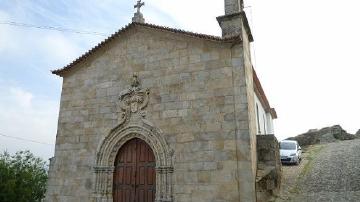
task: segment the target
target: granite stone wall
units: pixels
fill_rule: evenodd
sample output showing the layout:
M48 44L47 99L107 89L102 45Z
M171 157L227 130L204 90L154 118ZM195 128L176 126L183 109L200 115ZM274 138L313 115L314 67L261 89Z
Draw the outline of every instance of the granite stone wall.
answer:
M271 200L275 198L279 194L280 190L282 170L281 166L280 156L280 152L279 143L274 135L257 135L257 150L258 162L257 166L258 166L256 183L257 199L258 202L266 202Z
M101 142L120 123L119 93L129 87L133 73L137 73L142 86L150 90L150 97L146 112L148 121L161 131L168 145L174 152L173 194L173 200L178 202L239 201L255 201L256 143L253 115L252 65L250 67L249 50L244 55L243 44L205 40L144 27L136 27L123 34L76 66L69 72L64 75L56 144L55 156L50 167L46 201L94 201L95 172L94 167Z

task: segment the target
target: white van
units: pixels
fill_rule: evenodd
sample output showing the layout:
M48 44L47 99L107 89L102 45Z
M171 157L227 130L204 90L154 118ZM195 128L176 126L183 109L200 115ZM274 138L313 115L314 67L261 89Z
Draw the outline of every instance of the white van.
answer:
M301 155L302 153L301 148L297 141L293 140L284 140L280 142L280 150L281 162L284 163L289 163L298 165L300 163L301 159Z

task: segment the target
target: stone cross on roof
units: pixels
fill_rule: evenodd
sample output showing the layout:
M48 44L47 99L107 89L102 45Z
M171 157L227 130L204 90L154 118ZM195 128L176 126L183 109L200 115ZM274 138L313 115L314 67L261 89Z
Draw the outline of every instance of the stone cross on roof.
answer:
M132 19L133 22L144 23L145 23L145 19L143 17L142 13L140 12L140 8L146 4L144 2L140 2L143 0L138 0L136 5L134 5L134 8L137 8L137 12L135 13L133 18Z
M134 8L137 8L137 13L140 13L140 8L146 4L144 2L140 2L143 0L138 0L136 5L134 5Z

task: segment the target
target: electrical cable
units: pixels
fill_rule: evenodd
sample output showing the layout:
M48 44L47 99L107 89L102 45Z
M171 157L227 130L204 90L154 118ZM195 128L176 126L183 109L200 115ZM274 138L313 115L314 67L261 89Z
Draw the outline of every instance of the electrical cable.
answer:
M15 26L19 27L32 28L50 30L64 32L66 32L78 34L97 35L102 36L108 36L108 34L99 32L91 31L79 30L75 29L58 27L50 26L42 26L30 24L22 23L11 21L0 21L0 24L5 25Z
M27 142L31 142L45 145L54 146L54 144L46 143L33 140L23 138L11 136L2 134L1 132L0 135L1 136L9 138L18 140Z

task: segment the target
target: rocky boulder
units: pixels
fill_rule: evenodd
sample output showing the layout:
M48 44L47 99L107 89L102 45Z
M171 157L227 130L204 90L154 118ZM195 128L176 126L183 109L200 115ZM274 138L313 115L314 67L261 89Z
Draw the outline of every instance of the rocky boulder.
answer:
M355 138L360 138L360 128L355 135L357 137Z
M319 130L317 129L312 129L305 133L297 136L295 137L287 138L290 140L297 140L301 146L304 146L318 144L340 141L347 140L351 140L356 138L356 136L348 133L339 125L335 125L331 127L326 127Z

